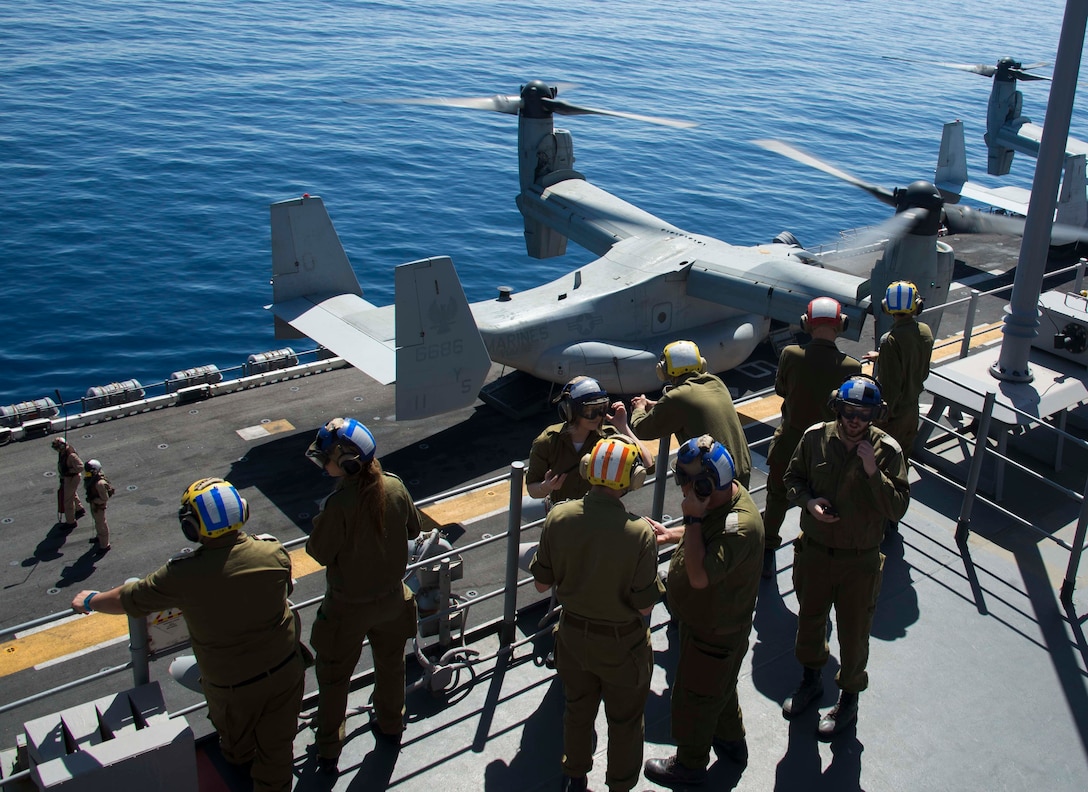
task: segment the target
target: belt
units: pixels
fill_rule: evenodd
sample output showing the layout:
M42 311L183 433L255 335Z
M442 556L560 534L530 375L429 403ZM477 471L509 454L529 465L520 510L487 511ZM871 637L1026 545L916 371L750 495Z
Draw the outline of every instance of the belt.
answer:
M403 585L400 580L390 588L380 593L358 597L343 595L333 595L333 599L343 603L354 604L372 604L391 596L396 593L403 591Z
M237 689L260 681L272 675L283 668L295 658L298 654L298 650L293 650L285 659L272 668L248 679L231 685L220 685L208 682L211 686L222 689Z
M858 557L879 551L879 547L868 548L864 549L846 548L833 548L819 543L805 535L803 537L803 546L807 548L810 547L832 557Z
M640 629L645 630L647 625L640 618L625 625L608 625L588 620L564 611L561 617L561 623L579 630L583 630L588 633L607 636L623 637Z

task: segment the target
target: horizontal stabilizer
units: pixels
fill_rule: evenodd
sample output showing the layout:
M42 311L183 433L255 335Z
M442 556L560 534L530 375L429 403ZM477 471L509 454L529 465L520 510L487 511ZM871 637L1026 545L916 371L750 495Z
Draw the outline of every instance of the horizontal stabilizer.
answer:
M310 338L333 352L383 385L393 382L396 378L395 347L393 333L393 306L376 307L354 294L341 294L322 299L318 297L303 297L269 306L273 313Z
M470 406L475 400L490 370L491 361L450 258L437 257L400 265L395 269L397 362L396 412L398 421L423 418Z

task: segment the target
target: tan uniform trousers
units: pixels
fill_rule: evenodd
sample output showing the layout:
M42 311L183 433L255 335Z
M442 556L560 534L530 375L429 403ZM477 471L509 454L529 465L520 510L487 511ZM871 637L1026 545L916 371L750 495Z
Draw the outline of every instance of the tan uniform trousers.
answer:
M679 625L680 650L676 676L671 695L671 720L673 737L677 744L677 759L687 768L702 769L708 765L713 738L728 742L738 740L746 736L737 691L737 682L742 662L747 650L749 630L729 635L715 635L693 629L680 620Z
M904 458L909 460L915 439L918 433L919 421L919 410L916 404L913 410L908 410L904 415L876 424L882 429L893 437L900 445L903 451Z
M767 458L768 472L765 506L763 518L765 537L765 548L771 550L778 548L781 544L780 529L790 505L788 501L786 488L783 479L793 454L804 432L785 426L780 434L776 434L771 443Z
M109 530L106 517L106 513L107 509L106 505L92 504L91 509L98 545L100 549L104 549L110 546Z
M835 607L837 632L840 654L840 669L835 680L842 691L856 693L868 688L867 666L871 625L881 585L885 557L878 548L856 551L825 548L802 536L794 544L793 580L798 600L798 628L795 647L796 657L803 666L821 669L828 661L827 622L831 608Z
M290 792L293 778L294 740L297 734L299 713L305 685L304 665L297 651L295 657L285 665L264 678L231 688L221 688L204 682L204 688L208 704L208 715L219 735L222 754L230 763L241 764L252 761L251 773L254 792Z
M316 739L319 757L335 758L340 755L345 734L346 712L351 677L360 658L364 639L369 639L374 665L373 704L378 727L387 734L398 734L403 731L405 692L405 642L416 634L417 614L414 596L405 599L405 588L399 585L396 591L371 603L344 603L327 595L319 610L311 631L311 644L316 654L315 672L319 686Z
M78 474L73 476L64 476L62 483L62 503L65 522L70 524L76 521L75 513L84 507L78 493L80 481Z
M564 746L563 769L566 776L583 777L592 769L594 722L603 699L608 726L606 783L612 792L631 790L639 780L643 761L645 703L649 691L653 659L649 630L641 619L627 626L614 628L572 619L568 622L564 613L556 637L556 668L563 685L565 701L563 742Z

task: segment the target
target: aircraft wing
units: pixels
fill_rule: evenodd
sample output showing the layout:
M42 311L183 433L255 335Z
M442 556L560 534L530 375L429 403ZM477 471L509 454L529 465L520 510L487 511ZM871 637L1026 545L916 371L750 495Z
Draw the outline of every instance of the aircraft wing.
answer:
M856 340L859 336L870 301L868 297L868 280L830 270L784 260L770 261L753 268L739 268L696 260L691 266L687 278L687 292L693 296L743 311L796 325L812 299L821 296L829 296L837 299L850 319L848 336Z
M307 296L268 306L275 316L285 321L297 330L343 358L349 363L384 385L396 381L396 361L394 315L394 306L376 307L356 294L340 294L331 296Z

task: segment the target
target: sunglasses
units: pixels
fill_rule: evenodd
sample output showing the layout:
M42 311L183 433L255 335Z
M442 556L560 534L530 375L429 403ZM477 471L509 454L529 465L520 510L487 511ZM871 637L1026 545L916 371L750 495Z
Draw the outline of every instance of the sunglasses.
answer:
M860 408L845 406L840 409L839 415L842 419L847 421L854 420L858 420L864 422L869 422L872 420L873 412L872 408Z
M692 484L695 495L701 499L707 499L713 492L715 488L715 483L708 473L704 472L694 476L690 475L674 463L673 469L675 482L678 486L682 487L688 484Z
M607 405L602 405L600 406L587 406L582 408L581 413L581 417L590 420L595 420L607 416Z

